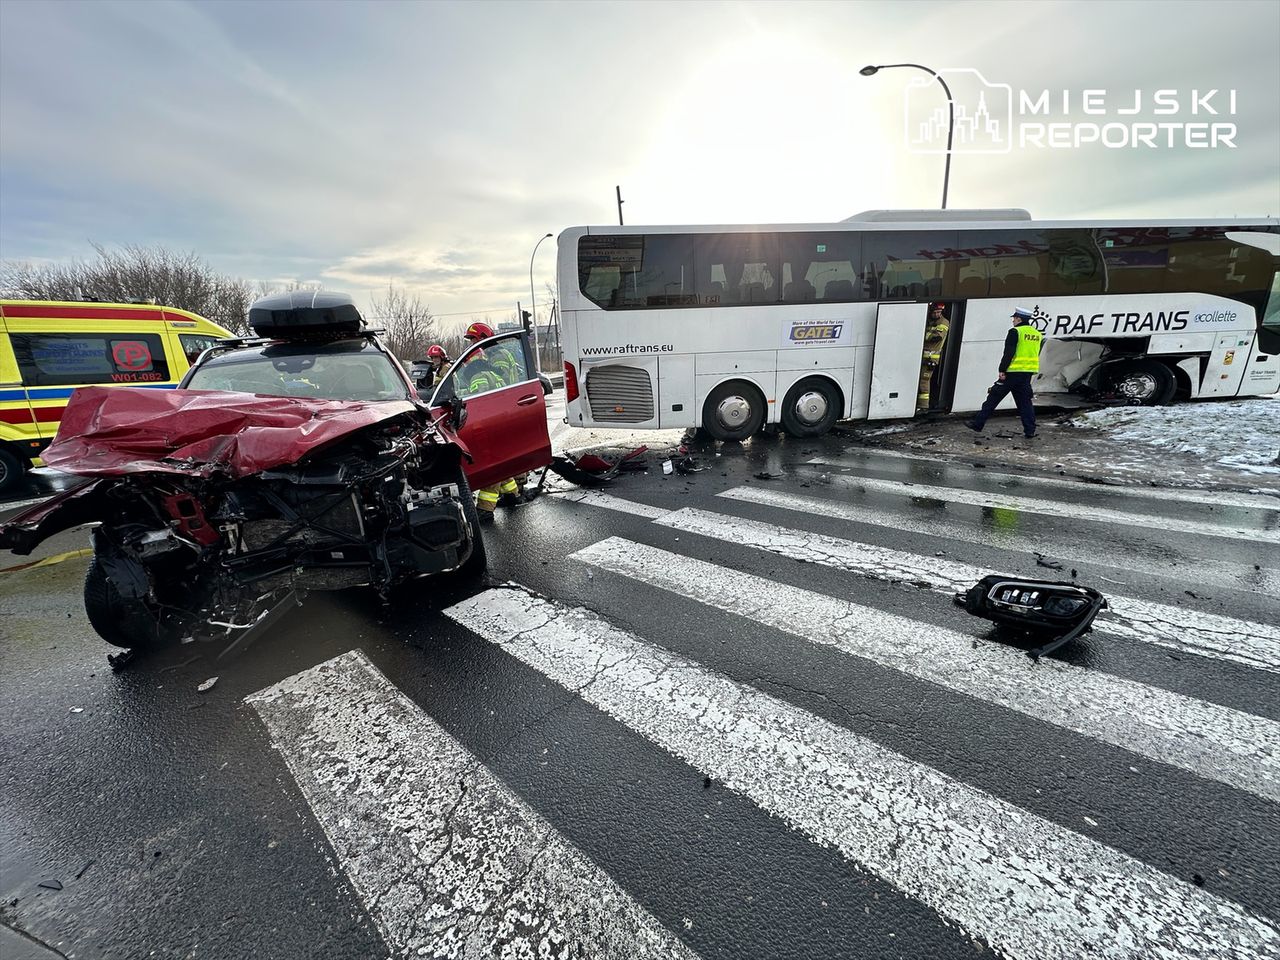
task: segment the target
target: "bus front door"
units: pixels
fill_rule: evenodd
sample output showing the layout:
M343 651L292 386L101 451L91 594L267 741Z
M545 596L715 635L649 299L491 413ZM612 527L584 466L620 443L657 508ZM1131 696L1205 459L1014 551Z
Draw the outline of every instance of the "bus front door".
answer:
M871 371L868 420L912 417L916 410L928 303L892 303L878 305Z

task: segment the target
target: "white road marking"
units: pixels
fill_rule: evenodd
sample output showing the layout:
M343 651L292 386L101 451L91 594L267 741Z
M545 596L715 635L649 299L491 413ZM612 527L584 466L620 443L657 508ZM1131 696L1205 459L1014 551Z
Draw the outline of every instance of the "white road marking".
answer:
M1131 513L1100 507L1006 494L995 494L953 487L885 480L860 476L833 475L830 479L832 486L910 497L931 499L980 507L1020 511L1033 515L1044 515L1113 524L1257 542L1280 543L1280 530L1246 529L1158 515Z
M1263 494L1253 494L1230 491L1207 491L1178 487L1148 487L1110 483L1092 483L1060 477L1003 473L982 469L979 475L983 478L1082 491L1107 497L1113 495L1163 501L1176 500L1194 504L1221 506L1226 505L1265 510L1280 511L1280 497ZM952 454L948 460L940 461L937 457L916 455L898 451L875 449L855 452L864 453L865 457L850 456L854 451L847 452L844 456L827 458L820 457L807 460L809 464L860 468L866 468L869 457L889 457L937 466L953 466L964 468L969 464L963 454Z
M612 880L489 773L483 765L397 689L360 653L351 651L246 698L262 718L361 899L395 957L479 958L560 956L697 958L693 953L643 909Z
M448 615L694 767L754 801L761 808L924 903L1008 960L1119 960L1123 958L1250 960L1278 956L1280 931L1239 906L896 753L836 725L675 655L652 647L585 610L568 608L511 588L487 591L446 610Z
M989 573L1000 572L1044 579L1041 573L1052 578L1052 571L1038 571L1026 565L994 571L949 560L923 556L874 545L686 507L655 520L658 524L794 559L805 560L880 580L928 585L934 590L949 594L965 590ZM1110 607L1096 621L1097 628L1120 636L1194 654L1280 673L1280 627L1189 610L1149 601L1113 595L1105 590Z
M924 516L920 513L888 510L753 486L742 486L718 494L723 497L820 516L828 516L904 531L926 534L941 540L956 540L1023 552L1036 550L1068 562L1094 565L1101 564L1139 571L1145 575L1154 570L1165 576L1184 578L1192 575L1196 580L1271 595L1280 594L1280 572L1272 568L1255 569L1252 564L1196 560L1193 572L1175 567L1158 557L1140 556L1128 557L1110 550L1104 555L1081 546L1080 541L1052 540L1017 528L985 527L944 515ZM1015 524L1022 514L1013 517Z
M1019 650L997 643L977 643L971 636L615 537L578 551L570 557L779 630L809 642L825 645L970 696L1274 801L1280 801L1280 723L1137 682L1050 659L1034 662Z
M554 491L551 495L557 499L599 507L651 519L662 517L671 511L667 508L655 507L622 498L594 489L575 488L567 491Z

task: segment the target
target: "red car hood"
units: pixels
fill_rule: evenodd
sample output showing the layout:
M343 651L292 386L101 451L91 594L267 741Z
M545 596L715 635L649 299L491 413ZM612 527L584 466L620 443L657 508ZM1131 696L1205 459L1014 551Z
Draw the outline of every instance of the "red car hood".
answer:
M111 476L141 472L160 472L199 476L218 474L240 477L296 462L306 454L361 429L407 413L427 414L409 400L370 402L321 400L214 391L111 387L87 387L76 390L65 409L55 441L41 455L46 465L81 476Z

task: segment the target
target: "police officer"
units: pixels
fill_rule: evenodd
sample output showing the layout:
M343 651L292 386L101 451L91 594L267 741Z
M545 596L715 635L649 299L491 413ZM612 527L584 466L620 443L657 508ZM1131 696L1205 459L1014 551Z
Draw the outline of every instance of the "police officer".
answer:
M459 375L467 395L474 395L517 383L518 374L509 352L501 345L488 350L480 349L470 352ZM516 479L511 478L476 491L476 506L480 519L491 519L500 501L505 505L515 505L525 501ZM495 331L485 322L472 322L464 333L464 339L470 345L495 336Z
M1043 334L1032 324L1032 313L1020 307L1011 314L1012 328L1007 334L997 380L988 391L988 397L975 417L965 423L969 428L980 432L999 403L1009 394L1013 395L1022 423L1025 437L1029 439L1036 435L1036 424L1031 383L1032 377L1039 372L1039 356L1043 343Z
M945 314L946 304L940 302L932 304L928 323L926 327L918 389L917 410L928 410L931 405L931 393L940 368L942 353L949 330L949 322Z

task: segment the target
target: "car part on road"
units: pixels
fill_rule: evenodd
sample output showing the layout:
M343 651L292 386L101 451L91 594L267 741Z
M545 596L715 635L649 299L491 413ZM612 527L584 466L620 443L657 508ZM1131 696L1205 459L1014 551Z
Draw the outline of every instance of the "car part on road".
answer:
M1039 659L1077 638L1089 629L1096 615L1108 606L1105 597L1096 590L1069 583L1013 577L994 574L985 577L967 591L955 594L954 602L971 614L1029 635L1053 638L1027 653L1034 659Z
M612 462L595 454L588 453L575 458L567 456L553 456L549 469L561 477L576 485L590 487L602 486L610 482L623 470L643 469L643 461L639 458L648 451L647 446L640 446L631 450ZM538 489L542 487L541 480Z

